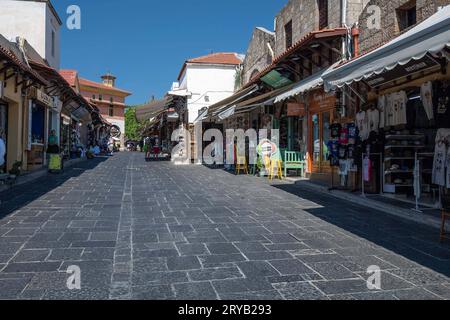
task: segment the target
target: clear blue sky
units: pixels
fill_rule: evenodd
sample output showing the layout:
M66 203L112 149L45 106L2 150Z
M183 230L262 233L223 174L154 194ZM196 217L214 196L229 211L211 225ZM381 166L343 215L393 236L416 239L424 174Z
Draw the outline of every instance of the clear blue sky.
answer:
M103 73L110 71L118 77L117 86L132 91L134 95L128 99L127 104L138 104L149 100L151 96L160 97L169 90L172 82L176 80L179 70L186 59L214 52L228 51L232 52L245 53L254 27L262 26L272 30L276 13L286 4L288 0L125 0L59 0L52 1L64 24L62 29L61 68L77 69L82 77L97 81ZM65 24L67 7L72 4L80 5L82 16L82 30L68 30Z

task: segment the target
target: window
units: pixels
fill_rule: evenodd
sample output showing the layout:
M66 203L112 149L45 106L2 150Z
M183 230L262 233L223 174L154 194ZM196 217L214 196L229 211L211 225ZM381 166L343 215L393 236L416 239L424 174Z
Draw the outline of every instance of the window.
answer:
M210 97L207 95L206 94L204 98L205 102L210 102Z
M292 47L293 41L292 24L292 20L286 24L284 28L285 34L285 39L286 49Z
M417 23L416 10L416 1L411 1L406 4L400 7L396 10L397 16L398 27L398 31L402 31L416 24Z
M114 116L114 109L113 105L110 105L109 108L109 116L112 117Z
M318 0L319 20L319 29L324 29L328 27L328 0Z
M99 98L98 98L101 102L103 100L103 96L100 94L99 93Z
M96 95L94 95L96 94L92 95L92 99L95 100L96 99Z
M55 40L56 34L55 36L55 31L52 30L51 37L51 53L52 57L55 57L55 44L56 38Z
M114 101L113 97L110 97L110 103L112 104Z

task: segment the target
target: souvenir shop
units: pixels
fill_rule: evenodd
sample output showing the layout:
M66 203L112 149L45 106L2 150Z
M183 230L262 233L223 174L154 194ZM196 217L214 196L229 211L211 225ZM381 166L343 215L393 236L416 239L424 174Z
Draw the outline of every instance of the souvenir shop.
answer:
M376 193L415 204L415 208L419 211L419 206L439 207L442 194L448 192L446 175L450 170L448 151L448 129L450 125L450 46L450 5L438 11L432 16L393 40L374 50L324 74L323 78L325 90L332 92L351 92L357 96L358 108L355 118L362 151L362 169L361 182L363 192Z
M33 171L42 168L45 164L45 159L48 131L48 109L53 108L53 99L42 91L38 89L33 89L32 98L29 103L29 111L28 118L29 122L28 137L28 170Z
M313 180L318 180L329 185L332 188L339 188L352 190L358 186L357 174L358 172L358 166L361 167L360 159L357 153L358 147L358 140L355 119L355 99L351 94L346 95L334 92L326 93L322 88L311 91L307 94L308 108L309 139L307 156L308 164L308 175Z

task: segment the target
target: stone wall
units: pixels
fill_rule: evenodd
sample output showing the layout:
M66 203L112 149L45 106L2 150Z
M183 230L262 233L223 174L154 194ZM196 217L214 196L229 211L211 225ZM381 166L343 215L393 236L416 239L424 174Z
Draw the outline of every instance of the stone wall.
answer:
M319 29L319 13L318 0L290 0L287 4L276 16L276 33L275 54L278 55L282 53L287 49L286 46L284 27L288 22L292 20L293 30L293 43L295 43L311 32ZM327 28L336 28L341 26L341 0L328 0L328 24ZM347 25L350 27L357 21L364 7L368 0L347 0Z
M250 81L253 75L261 71L265 68L272 63L272 57L269 48L267 44L269 43L274 51L275 37L274 33L263 28L255 28L247 50L245 59L243 63L242 80L242 84L244 85Z
M360 51L364 53L385 43L399 35L401 32L399 28L399 24L396 9L412 1L410 0L371 0L367 2L365 7L359 17L360 39ZM415 0L417 24L434 14L440 6L450 5L450 0ZM380 28L373 28L371 22L375 14L368 9L373 5L380 7Z

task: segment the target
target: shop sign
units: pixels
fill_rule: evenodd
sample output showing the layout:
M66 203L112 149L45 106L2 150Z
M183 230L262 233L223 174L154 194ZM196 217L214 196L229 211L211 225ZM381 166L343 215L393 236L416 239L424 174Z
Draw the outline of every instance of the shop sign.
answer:
M406 76L432 68L440 64L430 56L426 55L423 59L419 60L412 60L405 65L401 66L400 65L393 69L371 77L366 80L367 84L372 87L378 87L388 83Z
M320 109L332 109L335 107L336 103L336 98L333 92L326 93L322 90L318 90L320 91L314 91L311 96L309 100L309 104L310 108L315 110Z
M121 134L120 128L116 125L113 125L110 130L110 133L113 138L120 138Z
M297 116L302 117L306 115L306 109L304 104L300 103L287 103L287 115L288 117Z
M277 71L273 70L261 78L261 82L262 81L270 86L274 88L279 88L292 84L292 81Z
M35 90L35 97L37 101L45 105L45 106L52 107L53 105L53 98L43 92L42 90L36 89Z
M53 96L55 97L52 97L52 108L54 112L60 113L62 109L63 105L62 101L57 97Z
M2 81L0 81L0 99L4 98L4 85Z

